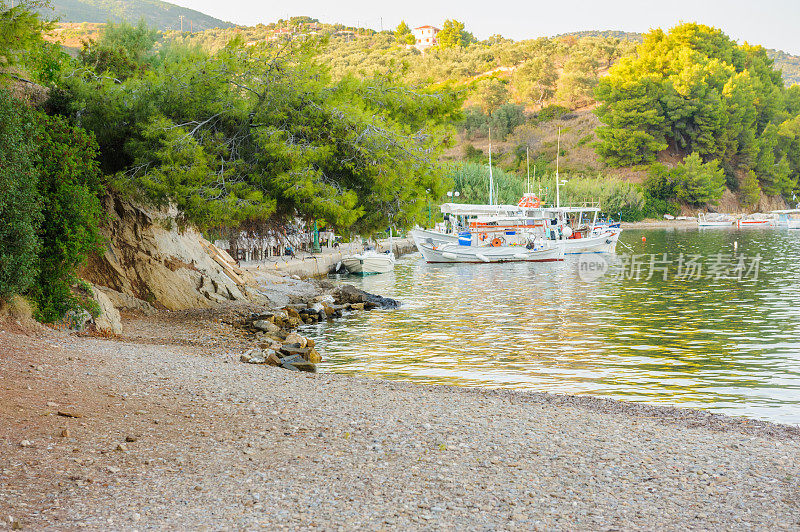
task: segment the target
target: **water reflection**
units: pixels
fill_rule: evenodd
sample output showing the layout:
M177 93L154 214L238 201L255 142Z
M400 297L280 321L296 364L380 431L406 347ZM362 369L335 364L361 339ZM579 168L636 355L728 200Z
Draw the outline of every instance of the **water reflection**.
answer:
M630 400L694 407L800 425L800 271L800 231L753 230L681 231L675 229L623 232L623 241L636 253L702 254L731 253L736 240L739 253L762 256L758 281L661 279L660 275L646 281L608 276L587 283L577 276L575 258L557 264L427 265L416 254L400 260L394 273L360 279L346 278L365 290L400 299L404 304L400 310L353 314L332 324L319 324L304 331L317 339L327 353L321 371L367 374L387 378L462 385L517 388L566 393L602 395Z

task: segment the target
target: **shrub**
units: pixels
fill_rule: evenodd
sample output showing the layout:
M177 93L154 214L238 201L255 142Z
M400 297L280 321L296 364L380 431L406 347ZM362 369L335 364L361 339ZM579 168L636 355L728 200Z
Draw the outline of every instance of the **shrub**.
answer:
M637 221L644 217L643 211L645 207L645 195L639 186L628 182L606 178L573 178L567 180L566 184L561 187L561 205L578 205L597 201L605 212L626 221ZM549 188L554 191L554 182Z
M61 318L65 312L76 307L77 303L71 287L76 282L75 271L86 259L89 253L98 249L100 239L97 231L102 211L98 196L104 191L97 159L97 144L92 136L79 128L68 124L63 118L37 115L39 124L35 140L41 157L36 165L39 174L38 191L45 215L39 228L38 237L43 249L39 259L39 274L32 293L37 304L37 318L43 321L54 321Z
M504 140L519 126L526 122L526 117L524 111L524 106L509 103L501 106L491 114L491 121L492 131L497 133L497 138Z
M489 115L485 114L479 107L468 107L464 112L462 121L460 125L467 138L472 139L476 137L487 137L491 128L492 140L503 141L520 125L524 124L527 118L523 106L509 103L501 106Z
M709 203L716 203L721 197L725 189L725 175L717 160L713 160L704 164L698 152L694 152L685 158L683 164L678 166L670 172L675 188L676 198L692 205L701 205Z
M483 151L475 147L471 144L468 143L463 146L463 156L464 160L471 162L475 162L479 163L482 162L486 155Z
M759 202L761 195L761 189L759 185L758 179L754 171L750 170L744 174L739 190L741 195L742 203L749 208L754 208Z
M561 118L570 113L569 109L563 106L552 104L545 107L539 111L536 115L536 120L539 122L546 122Z
M18 102L4 89L0 89L0 172L0 298L6 298L23 292L31 286L36 274L36 258L39 247L37 236L40 220L40 209L36 187L37 183L36 172L33 163L37 151L31 141L32 131L28 117L31 113Z

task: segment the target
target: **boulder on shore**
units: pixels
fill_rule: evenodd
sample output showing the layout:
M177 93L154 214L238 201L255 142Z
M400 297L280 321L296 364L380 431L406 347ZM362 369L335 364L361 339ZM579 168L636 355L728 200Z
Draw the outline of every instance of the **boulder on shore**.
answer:
M97 287L92 287L92 297L98 304L100 311L100 315L94 319L94 324L97 331L104 333L116 335L122 334L123 329L121 319L119 312L115 307L109 297L101 290Z
M344 284L335 289L333 294L336 305L364 305L364 307L374 308L393 309L399 308L400 304L397 300L372 294L359 289L352 285Z

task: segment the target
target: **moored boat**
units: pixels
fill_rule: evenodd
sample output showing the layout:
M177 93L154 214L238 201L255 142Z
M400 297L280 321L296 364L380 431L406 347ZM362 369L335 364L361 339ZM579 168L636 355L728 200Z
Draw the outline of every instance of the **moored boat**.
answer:
M777 215L778 218L776 223L777 227L792 229L800 229L800 209L786 209L773 211L769 214Z
M491 263L514 262L550 262L563 260L564 253L563 248L547 244L529 249L524 246L467 246L455 244L436 245L428 241L424 241L417 244L425 260L430 263Z
M698 227L732 227L737 222L732 216L725 214L713 214L699 213L697 220Z
M393 270L395 265L396 260L392 252L380 253L373 250L367 250L362 253L345 257L342 260L342 265L351 273L361 275L368 275L373 274L386 273Z
M759 213L748 215L737 220L737 228L770 228L776 226L776 220L774 215L770 215Z
M527 207L521 204L537 204L532 200L524 196L519 205L476 205L448 203L441 206L441 210L452 222L451 226L440 230L414 229L410 233L421 253L420 242L428 242L435 246L455 245L467 234L475 245L485 245L498 238L501 244L526 245L530 238L550 242L556 247L562 248L565 254L596 253L614 253L622 230L617 224L596 224L596 217L600 210L598 207L547 207L543 206Z

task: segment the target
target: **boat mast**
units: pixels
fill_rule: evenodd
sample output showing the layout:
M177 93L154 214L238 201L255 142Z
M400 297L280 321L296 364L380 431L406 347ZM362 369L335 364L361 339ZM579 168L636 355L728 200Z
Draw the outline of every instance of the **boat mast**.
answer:
M492 168L492 157L491 134L491 128L489 128L489 179L490 177L489 184L489 204L494 206L494 188Z
M560 186L559 167L560 145L560 139L561 131L560 127L558 131L557 150L557 159L556 164L557 162L556 175L556 188L557 196L556 207L560 209Z
M530 175L529 154L529 148L530 147L526 146L526 157L527 179L527 192L528 196L531 192L530 185Z

